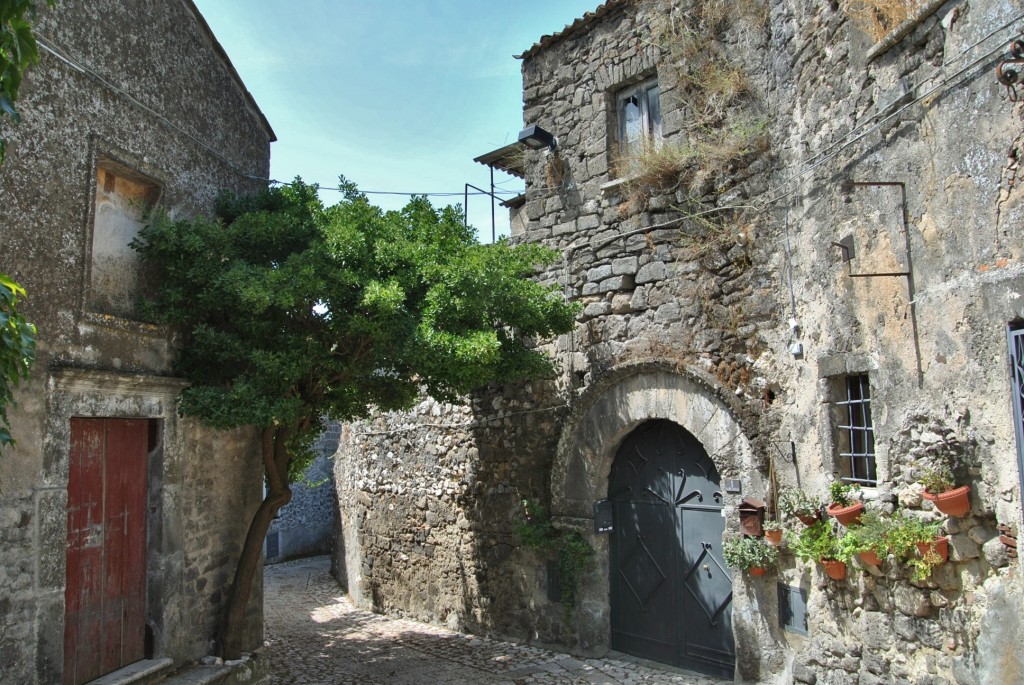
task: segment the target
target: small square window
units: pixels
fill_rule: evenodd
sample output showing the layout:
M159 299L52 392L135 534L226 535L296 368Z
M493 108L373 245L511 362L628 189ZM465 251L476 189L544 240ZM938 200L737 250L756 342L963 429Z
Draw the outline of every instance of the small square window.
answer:
M834 379L834 423L836 434L837 466L840 478L845 481L871 486L877 485L874 436L871 409L871 394L868 374L856 374Z
M655 79L622 90L616 97L617 138L620 158L627 160L634 159L643 151L644 145L659 144L661 137L661 124L660 93L658 83Z

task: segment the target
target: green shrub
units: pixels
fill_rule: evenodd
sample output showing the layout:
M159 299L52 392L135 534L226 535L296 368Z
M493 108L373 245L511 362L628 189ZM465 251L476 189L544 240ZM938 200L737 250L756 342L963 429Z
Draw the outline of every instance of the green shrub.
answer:
M751 537L728 538L723 544L723 558L726 564L733 568L745 570L755 567L767 568L774 565L778 562L779 554L777 547L765 543L759 538Z

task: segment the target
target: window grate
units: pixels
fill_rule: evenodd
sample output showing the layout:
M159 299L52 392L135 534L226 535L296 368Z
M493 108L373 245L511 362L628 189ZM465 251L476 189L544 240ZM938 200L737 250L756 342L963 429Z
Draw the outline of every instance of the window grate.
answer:
M871 413L871 398L869 381L867 373L845 377L846 399L835 402L842 413L841 421L837 426L840 447L839 456L842 462L842 480L872 486L877 483L874 437Z
M1011 385L1018 463L1018 470L1021 481L1021 492L1024 492L1024 323L1010 326L1008 336L1011 370Z

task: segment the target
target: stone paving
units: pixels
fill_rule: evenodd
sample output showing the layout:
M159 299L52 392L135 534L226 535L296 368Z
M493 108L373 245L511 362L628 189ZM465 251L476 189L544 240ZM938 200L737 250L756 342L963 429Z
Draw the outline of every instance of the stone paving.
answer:
M647 685L660 684L697 685L722 685L720 681L666 667L653 668L626 658L583 659L534 647L457 633L439 627L409 620L389 618L355 608L329 574L329 557L318 557L269 566L265 570L265 633L270 653L274 685Z

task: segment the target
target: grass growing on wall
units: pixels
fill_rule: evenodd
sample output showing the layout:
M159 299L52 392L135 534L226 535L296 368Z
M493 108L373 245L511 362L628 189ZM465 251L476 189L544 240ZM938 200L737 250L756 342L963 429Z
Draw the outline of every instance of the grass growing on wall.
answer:
M706 0L678 8L670 14L660 32L658 46L667 58L666 82L674 81L674 87L668 89L685 119L682 130L670 140L648 142L635 154L617 160L617 168L629 179L626 184L627 197L620 209L621 214L629 214L646 206L649 199L655 195L682 191L692 200L723 190L718 180L726 176L749 157L769 150L768 123L759 110L749 79L743 69L730 57L721 39L726 33L735 30L764 30L767 20L767 3L763 0Z
M900 24L908 19L918 10L926 4L926 0L845 0L842 5L842 10L858 28L862 29L876 41L880 40Z

